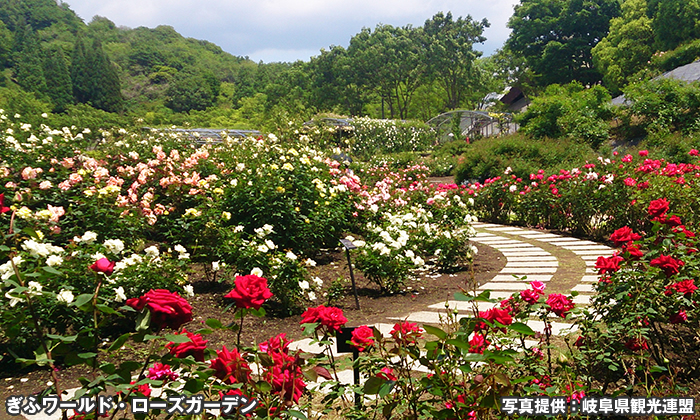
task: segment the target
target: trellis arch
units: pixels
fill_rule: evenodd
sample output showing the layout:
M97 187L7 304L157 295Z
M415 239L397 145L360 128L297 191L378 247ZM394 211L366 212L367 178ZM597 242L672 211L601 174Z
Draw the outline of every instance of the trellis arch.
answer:
M455 128L458 120L460 134L463 138L486 137L494 136L516 132L518 127L512 120L511 114L503 113L491 113L483 111L461 110L453 110L439 115L431 119L427 123L438 133L438 139L442 142L447 141L453 138Z

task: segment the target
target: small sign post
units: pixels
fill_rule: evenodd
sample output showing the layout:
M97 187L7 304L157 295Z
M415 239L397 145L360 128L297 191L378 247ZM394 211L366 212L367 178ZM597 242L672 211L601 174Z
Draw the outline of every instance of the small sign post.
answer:
M350 255L350 250L358 248L350 240L344 239L340 239L340 241L343 245L345 249L348 262L348 266L350 273L353 291L356 303L356 309L360 310L360 305L356 287Z
M355 347L348 344L348 343L352 338L352 332L356 327L342 327L341 332L336 335L336 348L338 353L352 353L353 357L353 379L354 385L359 386L360 384L360 379L359 366L357 366L357 359L359 355L359 351ZM362 407L361 394L356 392L355 395L355 407Z

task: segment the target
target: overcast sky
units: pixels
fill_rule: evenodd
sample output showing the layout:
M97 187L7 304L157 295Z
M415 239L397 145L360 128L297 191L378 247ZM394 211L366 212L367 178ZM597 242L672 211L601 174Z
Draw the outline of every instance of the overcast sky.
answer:
M184 36L213 42L227 52L237 56L247 56L253 60L265 62L307 60L334 45L347 47L351 38L364 27L373 28L379 23L397 26L420 26L438 12L451 12L454 18L471 15L474 20L487 19L491 25L484 33L487 40L484 44L477 44L474 48L489 55L502 46L509 33L506 24L519 0L145 0L66 0L67 4L88 24L95 15L108 18L118 26L133 28L143 26L154 28L159 25L168 25Z

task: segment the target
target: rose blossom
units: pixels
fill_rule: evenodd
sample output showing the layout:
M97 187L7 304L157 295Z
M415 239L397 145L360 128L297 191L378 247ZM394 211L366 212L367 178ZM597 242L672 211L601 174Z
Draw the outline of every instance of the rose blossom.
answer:
M651 201L648 208L648 213L650 217L654 218L659 217L665 214L669 209L669 204L668 199L662 198L655 200Z
M218 378L231 384L238 382L241 383L249 382L251 370L248 364L234 347L234 349L230 351L224 345L221 351L217 351L217 358L211 361L211 368L216 371L215 376Z
M628 243L632 241L636 241L641 239L641 236L638 234L633 232L632 229L627 226L620 228L611 234L610 238L615 244L615 246L619 246L623 244Z
M153 380L162 380L166 382L175 381L179 375L175 372L173 372L170 365L159 363L161 362L157 362L149 369L147 377Z
M551 293L547 298L546 303L555 314L563 318L565 318L568 311L574 308L575 304L567 297L563 295L555 293Z
M614 255L610 257L598 256L595 267L599 270L599 274L613 273L619 270L619 263L625 260L618 255Z
M358 351L363 351L368 348L374 345L374 329L364 325L354 329L352 332L352 337L350 341L350 344L358 349Z
M258 344L258 346L261 352L270 353L277 352L288 353L288 349L289 345L292 341L287 339L285 333L281 333L276 336L271 338L264 342Z
M173 329L177 329L182 325L192 320L192 308L188 302L177 294L164 289L151 290L139 298L131 298L126 301L126 305L130 306L138 311L142 311L147 306L151 313L151 322L159 329L165 326L169 327Z
M265 301L273 296L267 285L267 279L253 274L243 276L237 276L235 279L235 288L224 297L234 299L238 308L255 309L259 309Z
M672 315L669 319L669 323L673 324L677 324L686 322L688 318L685 310L679 310L676 314Z
M301 324L313 323L317 323L320 325L316 329L324 327L329 332L340 332L342 326L348 321L341 309L334 307L325 307L323 304L315 308L308 308L302 315Z
M663 270L667 277L671 276L678 273L680 268L685 264L683 261L676 259L669 255L662 255L650 261L650 266L658 267Z
M684 294L686 298L690 298L693 292L698 289L694 284L694 279L687 279L667 286L665 293L668 297L672 295L674 290L679 293Z
M473 334L473 338L469 341L470 347L468 352L473 353L483 354L484 349L491 343L485 339L485 336L478 332Z
M396 381L397 379L392 369L388 367L384 367L378 372L376 376L381 379L388 381Z
M182 343L177 343L171 342L166 345L172 355L178 358L184 358L191 354L196 361L204 362L204 351L206 347L207 340L204 340L201 335L189 332L184 328L180 335L186 334L190 341Z
M94 271L103 273L108 276L113 273L116 262L111 262L106 258L100 258L89 267Z
M415 323L410 323L406 321L400 323L396 323L390 333L397 343L404 344L415 343L417 339L422 336L423 330Z

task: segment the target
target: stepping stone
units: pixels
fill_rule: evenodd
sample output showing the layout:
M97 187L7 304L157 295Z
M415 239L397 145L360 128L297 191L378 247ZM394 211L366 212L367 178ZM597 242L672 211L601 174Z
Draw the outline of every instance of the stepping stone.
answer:
M598 255L582 255L578 257L582 259L585 261L597 261Z
M493 231L506 232L523 232L524 230L519 228L515 228L508 226L502 226L500 227L490 227L486 229Z
M595 292L593 284L577 284L572 290L574 291L587 293L591 293Z
M490 233L484 232L477 232L475 236L477 238L490 238L497 237L501 238L498 235Z
M614 249L610 249L606 250L571 250L573 253L580 256L585 255L611 256L615 251Z
M472 224L474 225L473 226L481 228L485 228L488 229L494 227L496 228L503 227L503 225L493 224L489 223L477 222Z
M493 243L487 238L475 238L477 239L472 238L471 240L476 242L485 243L492 246L495 245L501 246L504 245L508 245L523 244L523 242L521 241L510 239L506 239L495 241Z
M485 311L490 309L499 305L499 303L484 302L478 301L471 302L450 300L446 302L449 307L449 310L457 310L461 312L465 312L470 313L473 309L473 307L476 303L477 310L481 311ZM428 308L438 310L446 310L445 303L438 303L428 306Z
M551 273L555 273L559 267L511 267L507 266L501 270L500 273L505 274L509 273L516 274L528 274Z
M544 239L543 241L551 243L553 245L560 246L564 246L568 245L572 246L577 245L602 245L595 242L577 239L575 238L564 238L566 237L558 239L553 238L551 239Z
M312 338L305 338L300 340L290 343L289 348L293 350L299 350L310 353L315 354L322 353L326 351L326 346L323 346L317 343L315 344L311 344ZM329 347L331 347L331 351L334 357L336 357L340 355L336 350L335 338L331 336L330 340L334 343Z
M575 327L571 324L560 322L551 322L552 326L552 335L565 335L572 331L577 330L577 327ZM529 320L525 323L536 332L540 332L544 334L545 322L538 320Z
M407 318L403 318L391 317L388 319L394 319L403 321L405 319L410 322L418 323L431 324L441 324L440 318L447 319L448 314L444 311L439 312L429 311L420 311L409 314ZM459 319L466 317L468 315L456 315L456 318Z
M605 251L609 250L613 250L612 248L602 245L565 245L560 247L569 250L605 250Z
M545 282L550 281L553 276L548 274L527 274L524 282L528 284L533 281L538 281ZM501 274L493 277L492 282L512 282L523 281L518 279L517 279L511 275Z
M584 275L581 279L582 282L588 282L597 283L599 280L599 276L597 275Z
M497 282L499 283L493 282L489 282L479 287L479 289L484 290L511 290L516 291L525 290L529 288L529 283L523 282Z
M507 251L501 251L502 254L507 257L530 256L551 256L552 254L548 252L541 250L537 251L531 250L517 251L519 250L509 250Z
M575 304L582 305L589 305L591 301L591 295L582 295L584 294L576 296L572 299Z
M558 267L558 261L512 261L509 257L506 267Z
M542 239L542 240L554 238L559 238L562 236L554 234L536 233L527 233L529 234L525 234L519 235L525 238L538 240Z
M552 255L548 256L544 256L526 257L508 257L507 260L509 263L512 262L545 262L558 261L556 257Z
M489 297L493 299L497 299L501 300L509 298L512 294L514 292L507 292L495 290L491 290ZM471 292L468 294L475 295L479 295L482 291L476 292L478 293Z
M531 244L523 242L518 242L520 243L504 244L499 244L491 245L492 247L497 249L500 250L507 250L524 249L541 250L541 248Z

